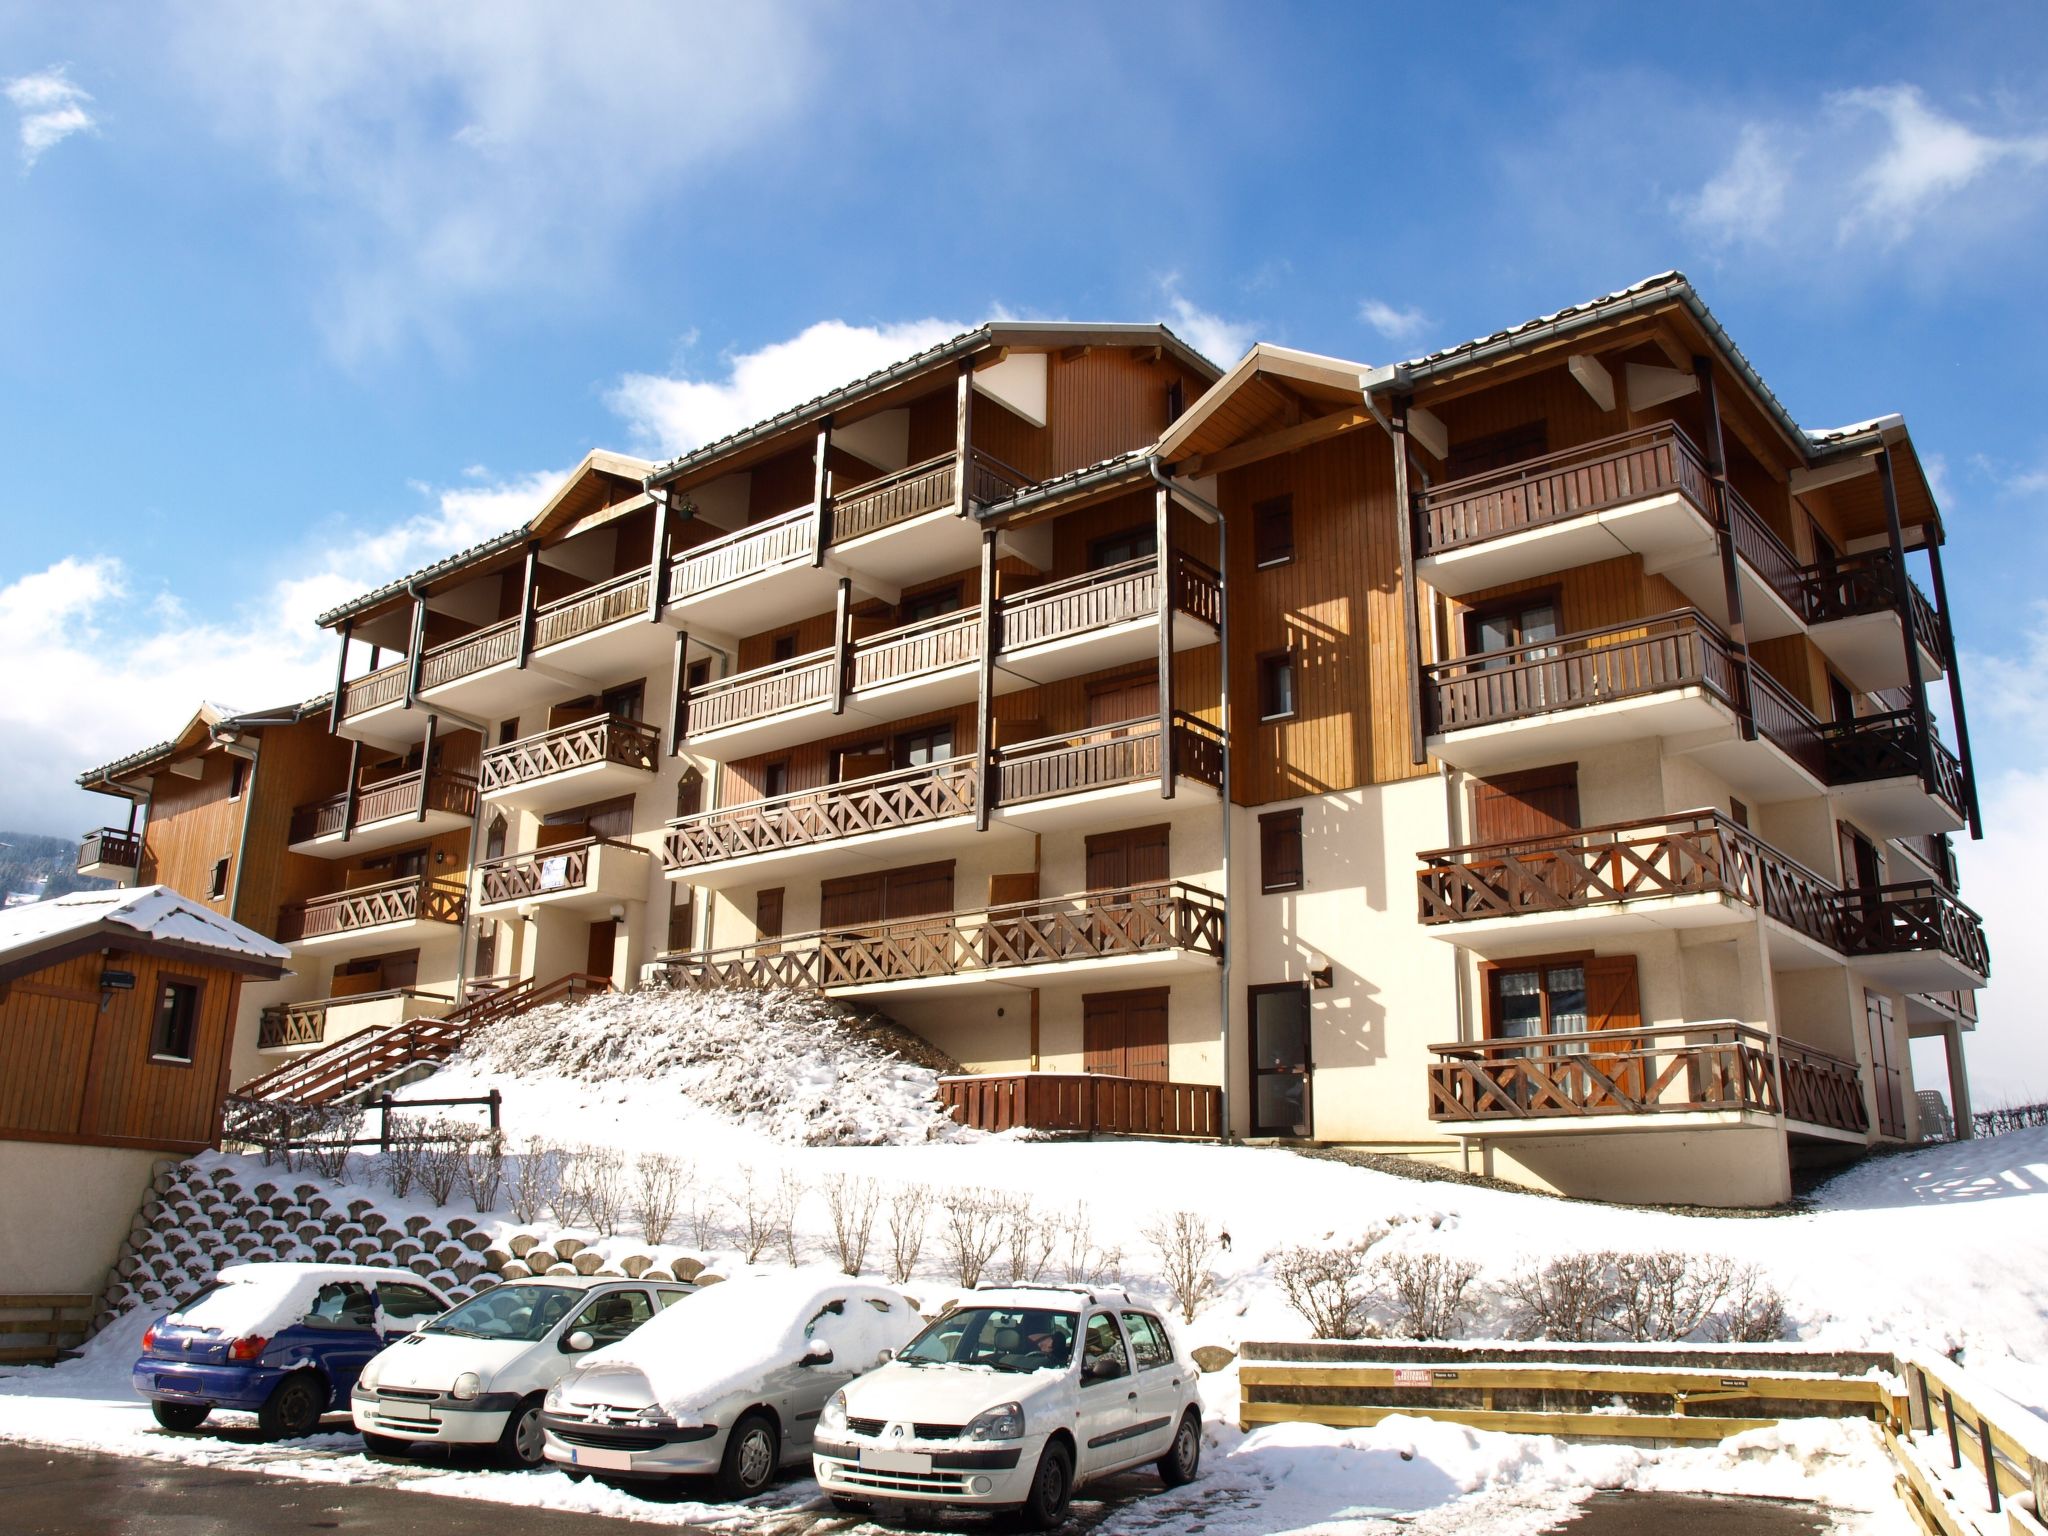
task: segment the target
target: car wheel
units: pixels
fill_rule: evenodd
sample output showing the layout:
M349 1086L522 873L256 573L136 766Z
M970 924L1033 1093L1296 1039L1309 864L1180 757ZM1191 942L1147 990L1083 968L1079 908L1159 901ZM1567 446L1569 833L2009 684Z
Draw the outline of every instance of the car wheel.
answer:
M398 1457L408 1449L410 1442L400 1438L365 1431L360 1434L367 1455L382 1457Z
M545 1465L544 1439L541 1417L544 1394L536 1392L521 1400L510 1413L498 1443L499 1458L504 1465L516 1469L533 1469Z
M189 1431L198 1429L210 1415L210 1405L160 1401L152 1401L151 1406L153 1415L159 1425L167 1429L179 1431Z
M301 1371L285 1377L258 1411L258 1429L265 1439L301 1438L315 1432L326 1407L328 1394L324 1381L314 1372Z
M1072 1492L1073 1454L1065 1443L1057 1440L1047 1445L1040 1458L1026 1501L1018 1512L1020 1523L1029 1530L1048 1530L1059 1526L1065 1520Z
M741 1418L729 1434L717 1480L719 1492L729 1498L751 1497L763 1491L773 1479L780 1463L780 1439L775 1423L763 1413L751 1413Z
M1171 1445L1155 1465L1159 1477L1168 1488L1177 1487L1193 1481L1198 1472L1201 1450L1201 1426L1198 1412L1191 1407L1183 1415Z

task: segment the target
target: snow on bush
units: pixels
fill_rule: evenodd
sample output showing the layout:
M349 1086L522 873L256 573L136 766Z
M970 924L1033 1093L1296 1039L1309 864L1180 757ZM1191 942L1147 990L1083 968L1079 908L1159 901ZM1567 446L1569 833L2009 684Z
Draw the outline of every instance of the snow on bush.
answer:
M733 989L611 993L531 1011L481 1032L466 1048L461 1061L476 1072L528 1078L567 1078L589 1083L657 1083L775 1140L802 1145L870 1145L916 1143L948 1137L957 1129L938 1103L935 1071L914 1064L877 1042L841 1004L790 989Z

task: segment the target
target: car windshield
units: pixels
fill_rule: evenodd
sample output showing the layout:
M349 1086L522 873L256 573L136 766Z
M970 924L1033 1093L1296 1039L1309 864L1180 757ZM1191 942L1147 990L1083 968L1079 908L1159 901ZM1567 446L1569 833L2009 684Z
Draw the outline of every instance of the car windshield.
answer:
M1065 1368L1071 1361L1078 1320L1076 1313L1037 1308L980 1307L955 1310L928 1327L900 1352L899 1358L910 1365L933 1364L983 1365L1001 1371L1032 1371Z
M582 1289L542 1285L507 1285L496 1287L460 1305L424 1328L428 1333L534 1342L544 1338L588 1293Z

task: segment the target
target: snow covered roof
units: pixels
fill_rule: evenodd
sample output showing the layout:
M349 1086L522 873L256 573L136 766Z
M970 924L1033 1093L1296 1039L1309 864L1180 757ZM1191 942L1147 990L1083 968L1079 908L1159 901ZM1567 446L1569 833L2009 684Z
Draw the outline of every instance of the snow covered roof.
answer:
M0 911L0 981L55 959L51 952L73 953L102 945L194 954L234 969L273 978L281 974L291 954L287 948L196 903L163 885L126 889L84 891Z
M76 781L81 787L109 793L126 793L113 783L203 745L211 745L220 734L270 723L290 723L327 712L333 699L331 691L304 701L258 711L237 711L217 701L205 701L176 736L80 774Z

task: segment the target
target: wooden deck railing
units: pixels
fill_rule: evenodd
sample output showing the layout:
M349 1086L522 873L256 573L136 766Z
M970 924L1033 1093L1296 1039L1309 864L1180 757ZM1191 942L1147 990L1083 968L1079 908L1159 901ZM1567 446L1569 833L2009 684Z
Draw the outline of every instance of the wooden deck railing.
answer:
M883 923L785 936L744 945L663 957L671 983L687 985L784 985L820 989L879 984L1166 951L1188 951L1220 957L1225 939L1225 907L1221 896L1179 881L901 919Z
M272 1049L323 1043L328 1010L404 998L433 1002L452 1003L453 999L445 994L407 987L312 1000L262 1008L259 1017L258 1049Z
M1433 730L1446 733L1687 687L1702 687L1734 708L1737 696L1736 668L1726 640L1703 614L1687 609L1613 626L1573 633L1518 647L1451 659L1425 667L1426 695L1432 707Z
M1807 624L1820 624L1875 613L1896 611L1899 574L1888 549L1874 549L1801 568L1798 608ZM1917 584L1906 578L1907 602L1917 641L1939 656L1942 652L1940 620L1936 608Z
M600 847L609 846L640 854L646 852L633 843L613 838L591 837L488 860L478 864L479 906L494 906L561 892L585 889L589 883Z
M404 697L408 662L401 660L346 682L343 686L343 716L347 718L400 701Z
M952 1117L965 1126L993 1132L1020 1128L1091 1135L1128 1135L1213 1138L1221 1136L1221 1089L1217 1086L1084 1073L1026 1072L939 1078L940 1100Z
M1161 565L1156 557L1143 557L1036 587L1005 597L1000 606L998 645L1007 652L1157 615ZM1221 583L1213 566L1184 552L1173 552L1169 584L1175 609L1215 625L1220 623Z
M881 476L831 499L831 543L842 543L931 512L952 510L955 504L956 456L951 452Z
M669 869L683 869L723 860L834 841L838 839L971 814L976 804L972 756L962 755L943 761L672 820L664 837L664 860Z
M1727 492L1732 519L1733 540L1737 553L1796 614L1800 613L1804 586L1804 570L1796 555L1743 497L1730 485Z
M659 764L659 730L638 720L598 715L487 750L481 758L481 788L486 794L534 782L552 775L599 764L612 764L653 771Z
M1783 1087L1783 1108L1788 1119L1814 1125L1856 1132L1868 1130L1868 1114L1859 1066L1851 1060L1781 1037L1776 1045Z
M683 735L688 739L833 699L836 651L824 650L735 674L689 692L685 704Z
M1159 778L1165 722L1156 716L1072 733L1041 738L1000 748L994 757L997 803L1006 806ZM1177 710L1170 719L1174 772L1215 786L1221 783L1223 746L1221 734L1205 721Z
M1024 472L981 448L971 448L970 453L969 497L972 502L982 505L989 505L1012 498L1037 483Z
M648 570L640 569L619 575L535 609L532 649L539 650L571 640L626 619L646 616L649 607Z
M982 629L979 609L949 613L907 625L853 642L849 659L849 688L854 691L888 685L975 661L981 653Z
M1815 734L1823 749L1826 782L1837 785L1873 782L1900 777L1924 778L1916 718L1910 709L1817 725ZM1960 817L1967 815L1968 793L1964 770L1959 759L1930 734L1932 793Z
M1935 882L1912 882L1834 891L1829 897L1837 948L1850 955L1869 956L1937 951L1947 955L1977 976L1989 975L1988 947L1979 915Z
M430 774L417 769L360 786L355 793L353 815L349 810L350 795L346 792L293 809L288 836L291 843L299 843L341 834L345 827L359 828L398 817L418 815L423 809L469 816L475 811L478 780L469 774L437 769Z
M392 923L421 920L460 924L465 917L466 901L462 883L419 875L341 891L282 907L279 920L278 940L288 943Z
M423 655L419 687L424 692L517 659L519 651L520 618L515 616L483 627L469 634L426 649Z
M138 869L141 862L142 838L120 829L105 828L90 832L81 839L74 867L81 871L91 865L108 865L125 869Z
M807 505L762 522L752 524L683 552L670 563L668 600L676 603L734 581L810 558L816 549L817 521L813 508Z

